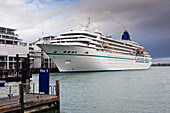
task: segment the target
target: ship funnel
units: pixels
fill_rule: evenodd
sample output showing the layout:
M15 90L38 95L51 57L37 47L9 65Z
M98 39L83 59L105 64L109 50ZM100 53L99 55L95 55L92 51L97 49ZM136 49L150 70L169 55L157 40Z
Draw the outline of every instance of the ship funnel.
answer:
M127 40L131 41L131 36L129 34L127 30L125 31L124 32L122 36L122 40Z

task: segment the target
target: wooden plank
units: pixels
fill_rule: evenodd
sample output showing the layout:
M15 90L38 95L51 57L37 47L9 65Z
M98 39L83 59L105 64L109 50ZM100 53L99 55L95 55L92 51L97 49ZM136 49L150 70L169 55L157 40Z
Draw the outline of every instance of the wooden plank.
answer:
M58 96L43 95L41 94L25 94L24 97L24 108L28 111L30 110L28 109L33 109L33 107L43 106L46 105L51 104L59 101L57 100L59 99ZM6 112L19 110L21 109L20 104L18 100L19 100L19 96L13 96L10 100L8 97L4 98L0 98L0 113L2 112Z

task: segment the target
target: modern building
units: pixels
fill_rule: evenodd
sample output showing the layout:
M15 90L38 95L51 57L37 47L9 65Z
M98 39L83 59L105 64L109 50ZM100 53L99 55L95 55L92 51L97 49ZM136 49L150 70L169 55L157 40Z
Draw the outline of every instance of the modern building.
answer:
M18 30L14 29L5 27L0 27L0 69L15 69L16 63L16 54L19 54L19 58L20 66L21 66L22 59L27 57L27 54L29 54L29 47L27 43L23 43L21 39L20 39L18 34L16 34L14 33Z
M56 37L54 36L49 36L40 38L34 42L32 43L26 43L22 42L22 39L20 39L18 34L16 34L17 29L10 28L4 27L0 27L0 69L16 69L16 54L19 54L19 61L20 69L22 65L21 65L23 58L26 58L28 53L30 56L30 68L56 68L56 67L52 60L48 56L45 52L44 52L37 46L35 45L38 43L48 43Z
M31 67L34 68L56 68L55 64L53 62L49 56L48 58L48 55L37 46L37 44L42 43L48 43L56 37L54 36L46 36L48 37L44 37L40 38L34 42L29 44L29 50L31 62Z

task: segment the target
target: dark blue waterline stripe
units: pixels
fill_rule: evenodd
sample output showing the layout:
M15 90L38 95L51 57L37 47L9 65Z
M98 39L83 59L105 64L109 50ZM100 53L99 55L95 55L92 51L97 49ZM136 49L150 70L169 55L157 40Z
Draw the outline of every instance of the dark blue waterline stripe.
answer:
M127 58L115 57L105 56L95 55L91 55L77 54L67 54L53 53L46 53L49 55L64 55L77 56L84 56L97 57L110 58L119 59L132 60L140 61L153 62L151 60L147 60L135 59Z
M120 71L127 71L140 70L145 70L143 69L126 69L124 70L96 70L82 71L60 71L60 73L76 73L89 72L107 72Z

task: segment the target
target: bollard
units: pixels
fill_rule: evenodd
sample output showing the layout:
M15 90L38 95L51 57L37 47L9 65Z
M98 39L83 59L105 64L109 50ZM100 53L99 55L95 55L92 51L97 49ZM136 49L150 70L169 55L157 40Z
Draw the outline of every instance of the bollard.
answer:
M20 113L24 113L24 97L23 84L19 84L19 94L20 102L21 110L20 108Z
M58 96L58 99L57 108L60 109L60 81L58 80L56 80L56 96Z

